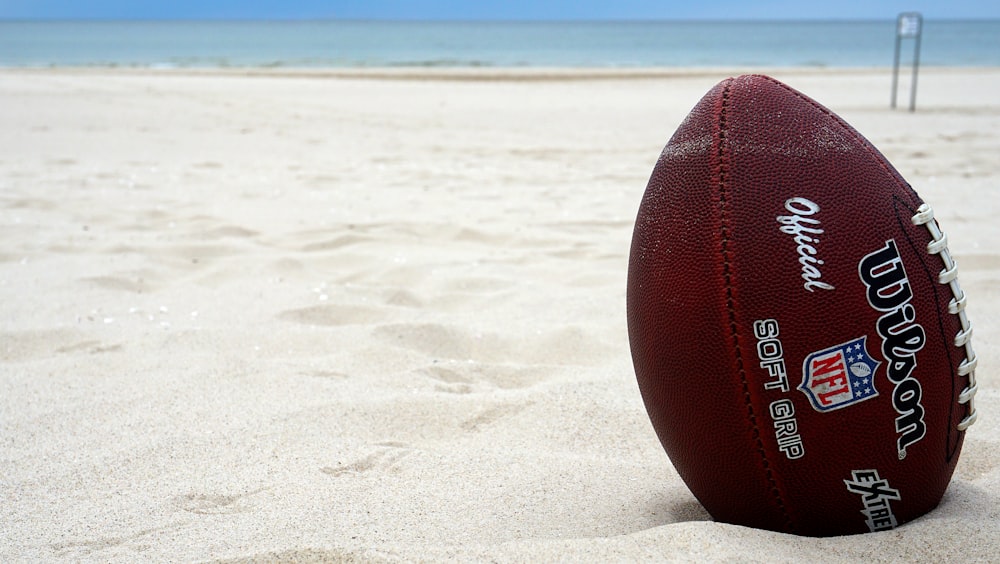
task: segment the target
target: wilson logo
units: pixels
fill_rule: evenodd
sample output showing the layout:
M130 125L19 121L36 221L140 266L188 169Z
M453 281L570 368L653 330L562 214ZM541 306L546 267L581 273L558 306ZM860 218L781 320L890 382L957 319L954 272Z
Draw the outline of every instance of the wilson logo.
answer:
M925 333L923 327L915 321L915 310L911 303L912 291L894 239L888 240L883 247L865 256L859 263L859 276L867 288L867 300L874 309L883 313L877 321L876 329L882 340L881 351L885 359L888 378L895 386L892 396L892 405L899 415L895 421L899 459L905 458L907 448L922 439L926 433L921 383L912 376L917 364L916 353L922 349L925 343Z

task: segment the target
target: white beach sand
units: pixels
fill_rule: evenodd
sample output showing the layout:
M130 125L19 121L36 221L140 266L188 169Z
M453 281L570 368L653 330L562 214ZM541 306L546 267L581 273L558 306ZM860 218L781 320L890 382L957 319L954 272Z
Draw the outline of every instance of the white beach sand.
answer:
M654 161L681 119L714 83L741 70L600 72L413 71L353 73L287 73L0 70L0 561L426 560L579 561L670 559L685 561L987 561L1000 556L1000 253L990 242L1000 240L1000 70L923 69L916 114L888 110L890 73L884 70L776 70L771 73L838 112L877 145L935 209L960 265L979 357L979 422L971 428L952 485L938 510L893 532L816 540L713 523L677 476L649 425L632 372L625 322L626 267L634 215Z

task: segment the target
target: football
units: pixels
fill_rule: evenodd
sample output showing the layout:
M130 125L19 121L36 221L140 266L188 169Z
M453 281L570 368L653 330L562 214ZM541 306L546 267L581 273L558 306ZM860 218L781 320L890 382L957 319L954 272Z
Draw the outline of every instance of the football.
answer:
M945 236L928 206L875 147L837 115L793 88L765 75L745 75L720 82L699 101L662 150L642 197L631 242L627 288L627 316L630 347L639 388L654 430L677 471L697 499L717 521L809 536L830 536L892 529L933 509L942 498L957 463L966 429L975 421L975 359L965 301Z

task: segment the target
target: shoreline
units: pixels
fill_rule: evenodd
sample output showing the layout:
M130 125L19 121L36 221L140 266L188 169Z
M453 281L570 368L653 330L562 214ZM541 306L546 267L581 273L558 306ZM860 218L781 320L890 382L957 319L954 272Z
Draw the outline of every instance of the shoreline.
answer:
M80 66L20 67L0 67L0 73L14 75L62 74L67 75L177 76L216 77L268 77L399 80L489 81L545 81L659 79L705 77L751 73L776 74L787 76L832 75L892 75L892 66L848 67L773 66L669 67L665 66L635 67L344 67L184 67L159 68L155 67ZM976 75L1000 73L1000 66L926 66L919 69L919 75L966 74ZM907 79L910 74L910 67L900 67L900 79Z

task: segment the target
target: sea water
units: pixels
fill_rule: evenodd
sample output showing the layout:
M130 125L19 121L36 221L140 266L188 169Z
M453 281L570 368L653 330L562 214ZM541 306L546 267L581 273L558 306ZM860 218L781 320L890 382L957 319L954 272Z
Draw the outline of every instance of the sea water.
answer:
M531 67L766 66L860 67L892 65L895 40L895 19L880 21L738 21L488 22L306 21L0 21L0 66L277 67L473 66L496 67L523 66ZM952 21L925 20L921 49L923 64L958 66L1000 66L1000 20ZM904 43L904 65L913 53L913 39Z

